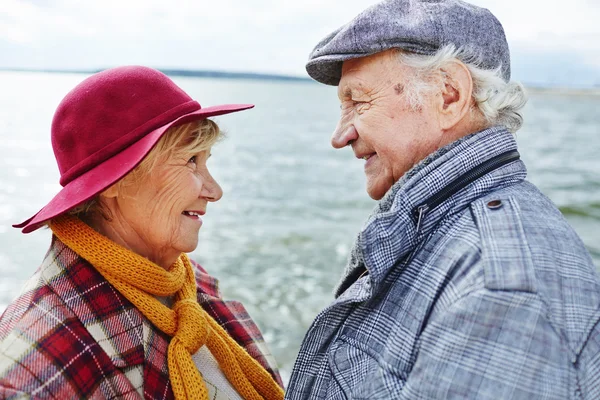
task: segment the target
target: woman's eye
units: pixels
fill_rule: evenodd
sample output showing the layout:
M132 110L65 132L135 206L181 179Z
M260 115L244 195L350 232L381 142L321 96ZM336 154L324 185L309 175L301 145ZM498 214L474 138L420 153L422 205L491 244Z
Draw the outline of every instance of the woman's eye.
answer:
M188 164L191 163L196 164L197 162L197 156L195 155L193 156L188 160Z

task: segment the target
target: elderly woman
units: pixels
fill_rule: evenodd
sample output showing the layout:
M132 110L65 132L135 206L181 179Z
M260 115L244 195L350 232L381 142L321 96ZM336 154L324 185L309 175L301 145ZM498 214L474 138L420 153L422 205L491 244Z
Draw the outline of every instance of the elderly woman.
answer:
M25 234L46 225L53 231L51 247L40 267L0 319L0 398L71 398L282 399L281 379L269 361L260 332L239 303L222 301L215 280L185 255L195 249L207 204L221 199L222 191L206 166L211 147L219 136L219 127L206 118L247 109L253 105L226 105L203 108L163 74L150 68L131 66L104 71L87 78L67 95L56 110L52 126L52 144L61 175L62 190L36 215L19 225Z

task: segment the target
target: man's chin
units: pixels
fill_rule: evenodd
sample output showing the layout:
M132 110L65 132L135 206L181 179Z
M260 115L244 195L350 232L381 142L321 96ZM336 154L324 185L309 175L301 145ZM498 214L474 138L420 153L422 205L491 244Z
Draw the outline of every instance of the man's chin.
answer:
M380 200L385 194L390 189L391 185L370 185L367 181L367 192L370 197L374 200Z

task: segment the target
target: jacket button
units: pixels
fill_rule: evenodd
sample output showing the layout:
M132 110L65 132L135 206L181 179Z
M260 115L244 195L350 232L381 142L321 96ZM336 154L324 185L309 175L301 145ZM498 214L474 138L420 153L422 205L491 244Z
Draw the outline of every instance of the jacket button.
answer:
M502 201L500 200L492 200L487 203L487 207L490 209L497 209L502 207Z

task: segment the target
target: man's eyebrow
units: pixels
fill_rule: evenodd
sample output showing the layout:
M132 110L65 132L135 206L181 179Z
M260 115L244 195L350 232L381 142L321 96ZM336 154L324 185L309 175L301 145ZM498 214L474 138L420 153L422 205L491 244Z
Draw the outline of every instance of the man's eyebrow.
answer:
M339 93L341 94L340 99L347 98L351 98L352 96L352 90L349 86L345 86Z

